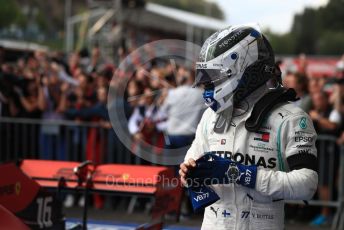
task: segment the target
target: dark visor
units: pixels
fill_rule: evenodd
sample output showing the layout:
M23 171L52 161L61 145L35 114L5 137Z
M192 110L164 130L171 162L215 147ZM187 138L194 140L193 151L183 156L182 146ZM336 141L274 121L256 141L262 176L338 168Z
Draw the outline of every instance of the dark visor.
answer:
M218 84L223 82L222 80L227 78L226 74L221 71L221 69L196 69L196 72L195 81L193 85L193 87L197 87L197 86L213 84L214 85L218 85Z

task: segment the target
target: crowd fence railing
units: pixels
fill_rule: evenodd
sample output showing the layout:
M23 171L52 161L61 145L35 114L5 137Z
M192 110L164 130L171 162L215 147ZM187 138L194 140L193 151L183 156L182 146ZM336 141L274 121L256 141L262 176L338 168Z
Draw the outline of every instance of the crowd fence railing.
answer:
M14 161L22 159L37 159L79 161L91 160L96 163L142 164L143 160L131 153L131 151L123 145L112 128L102 126L100 123L92 122L83 122L63 120L52 120L0 117L0 162ZM331 229L344 229L344 146L338 146L336 142L336 137L329 135L319 135L316 142L318 159L318 175L319 181L318 188L324 188L328 190L328 199L321 199L319 192L307 205L334 208L335 212L332 224ZM286 201L290 204L303 204L303 201Z

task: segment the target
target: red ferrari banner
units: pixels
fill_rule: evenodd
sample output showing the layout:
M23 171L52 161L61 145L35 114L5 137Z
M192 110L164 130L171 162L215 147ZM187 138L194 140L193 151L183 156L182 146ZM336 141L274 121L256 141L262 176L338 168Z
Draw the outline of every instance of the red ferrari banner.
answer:
M134 195L150 195L155 197L155 204L152 210L152 216L154 219L162 216L167 213L172 212L179 214L179 210L181 201L182 189L180 185L179 179L175 177L175 173L173 168L153 166L126 165L118 164L108 164L95 166L90 163L68 162L37 160L24 160L21 165L21 169L29 176L38 182L43 187L57 188L80 189L86 189L86 178L90 178L88 189L92 192L103 193L128 193ZM76 169L80 169L79 175Z

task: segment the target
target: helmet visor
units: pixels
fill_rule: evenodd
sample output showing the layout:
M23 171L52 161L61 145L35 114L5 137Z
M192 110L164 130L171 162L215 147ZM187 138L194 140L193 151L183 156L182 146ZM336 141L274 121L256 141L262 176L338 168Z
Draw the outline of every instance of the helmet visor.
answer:
M194 81L193 87L201 86L201 85L205 86L210 85L218 85L223 82L224 79L228 79L229 75L230 74L226 73L222 67L222 64L213 63L201 62L197 62L196 64L196 68L195 75L196 73L195 79L195 83Z

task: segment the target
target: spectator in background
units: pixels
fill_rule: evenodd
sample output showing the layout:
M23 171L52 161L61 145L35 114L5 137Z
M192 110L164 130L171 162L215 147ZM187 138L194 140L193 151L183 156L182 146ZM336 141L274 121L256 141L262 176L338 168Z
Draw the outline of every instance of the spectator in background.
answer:
M129 104L131 112L133 112L133 110L138 104L140 96L141 95L143 94L144 85L139 81L134 80L130 80L127 87L126 92L127 100Z
M138 104L135 108L129 120L128 125L129 132L133 135L134 140L138 149L137 151L141 151L141 149L150 149L149 144L159 148L154 148L153 150L158 151L158 149L162 149L164 146L164 140L162 132L161 133L163 122L162 118L164 117L159 110L158 106L155 102L155 98L153 92L151 88L145 88L143 95L140 96Z
M186 69L183 67L181 67L177 68L174 62L170 62L172 63L167 63L165 67L163 72L165 77L164 78L165 82L162 82L163 86L164 86L167 88L175 88L177 85L176 78L178 78L178 76L181 76L179 72L182 71L182 75L184 73L186 73ZM178 72L176 73L176 77L174 71L177 70L178 68Z
M60 65L55 62L52 62L51 65L51 69L54 74L58 77L59 81L58 83L66 82L73 86L79 86L79 81L68 74Z
M198 123L205 108L204 102L201 97L202 93L201 89L196 88L192 88L193 79L188 71L183 67L179 67L176 78L176 80L178 87L168 90L167 95L162 105L161 110L166 114L167 118L167 125L166 132L168 136L167 138L165 147L171 149L180 148L191 144L194 138L196 128Z
M77 77L76 76L81 70L79 64L80 57L78 53L76 52L69 54L68 63L68 71L73 77Z
M339 78L336 82L336 84L334 87L334 91L330 98L334 105L334 109L339 113L342 119L340 130L340 132L341 132L337 142L339 143L337 144L344 144L344 101L344 78L340 79Z
M4 94L8 108L6 115L12 117L19 117L35 119L40 119L45 108L45 100L43 90L42 81L43 73L34 55L30 55L24 63L24 68L20 71L16 71L16 68L3 68L4 72L1 78L1 90ZM39 136L39 125L35 124L29 127L29 131L22 131L22 139L31 141L26 145L28 149L25 149L25 156L34 158L38 157L39 148L38 144ZM18 137L14 134L7 133L6 135L12 143L17 142ZM22 157L23 151L17 148L11 155ZM21 75L17 75L17 73L21 73Z
M30 55L27 59L21 71L18 71L19 75L16 72L16 68L4 68L6 74L3 79L7 84L1 90L5 91L9 88L13 89L14 94L12 93L8 96L11 101L12 115L20 117L33 118L40 119L42 113L45 108L44 103L44 99L42 87L42 71L39 67L39 64L37 60L34 55Z
M99 67L99 66L105 61L101 60L100 51L100 47L99 49L98 45L96 45L92 48L91 55L91 56L88 64L86 68L86 71L89 73L96 72Z
M341 57L341 58L336 64L336 73L337 77L344 78L344 53Z
M89 128L87 134L86 151L85 155L86 160L89 160L96 164L101 164L104 160L104 153L106 152L104 148L107 144L107 137L104 130L105 129L110 129L111 125L109 121L106 104L107 104L107 87L101 85L97 90L97 94L96 103L91 106L87 106L83 103L79 103L84 106L78 107L74 107L64 108L64 115L70 119L77 119L85 121L90 121L99 123L104 129L93 128ZM95 208L100 209L104 207L104 201L102 196L96 194L93 196L94 200L94 204ZM71 206L74 202L74 196L68 195L65 202L65 206ZM81 207L84 202L84 197L79 198L79 204ZM66 100L66 95L63 99Z
M149 74L143 67L139 67L134 74L134 78L135 82L141 86L143 88L148 87L149 83Z
M44 75L42 80L45 105L45 109L41 118L47 121L57 120L61 120L64 118L59 109L59 105L61 101L61 90L58 73L53 71L51 73ZM64 138L60 138L60 128L58 125L54 125L42 124L40 131L40 159L50 159L67 160L66 155Z
M325 92L321 91L319 92L314 92L312 96L312 100L313 108L309 113L314 125L316 131L318 135L325 134L330 134L334 135L338 134L338 132L341 122L341 117L339 113L334 109L332 109L330 104L328 100L328 96ZM318 193L321 200L328 201L331 195L330 193L330 189L328 186L329 182L332 178L322 175L319 179ZM319 226L324 224L328 222L330 211L329 207L323 207L319 216L315 217L311 223L312 225ZM324 168L320 166L326 162L330 162L330 158L329 154L324 154L319 162L319 168ZM327 170L333 170L333 175L335 175L337 171L337 167Z
M163 84L164 80L163 78L165 77L161 71L157 68L155 67L151 69L149 76L149 84L152 90L159 90L162 86L162 82Z
M44 96L43 95L43 90L39 82L40 78L37 79L39 80L31 80L27 81L26 90L24 91L20 88L15 86L14 90L17 94L19 98L19 109L22 108L22 114L21 116L28 118L33 118L37 119L41 118L42 113L45 108Z
M332 108L328 100L328 96L325 92L321 91L320 92L314 93L312 96L312 100L313 108L309 113L310 116L313 121L316 130L318 134L337 134L338 131L341 123L341 116L339 112L335 109L332 109Z
M297 97L301 99L293 103L295 103L295 104L306 112L308 113L312 107L312 103L311 98L308 93L308 79L305 75L298 73L290 73L285 76L284 81L284 86L288 88L292 88L296 91L297 95Z
M308 68L307 58L305 54L303 53L302 52L299 56L299 68L298 73L300 73L304 75L308 74L307 73L307 66Z
M324 87L325 83L325 79L324 77L318 78L313 77L309 78L308 86L308 90L311 97L314 94L322 91Z
M111 93L108 95L110 103L108 105L108 111L110 118L112 113L114 114L124 108L124 119L118 119L117 121L122 128L122 130L127 133L121 133L125 136L129 136L129 132L127 126L127 120L130 116L132 112L132 109L129 102L123 98L129 94L129 84L127 90L123 95L116 95L116 97ZM108 156L108 162L112 162L123 163L126 159L130 159L132 157L129 151L121 141L114 129L109 129L108 144L108 152L110 153ZM115 92L117 89L122 88L123 83L121 78L114 78L110 81L109 90L110 92ZM136 84L134 90L131 95L139 95L136 91ZM137 101L136 99L131 101ZM136 81L131 81L134 82Z

